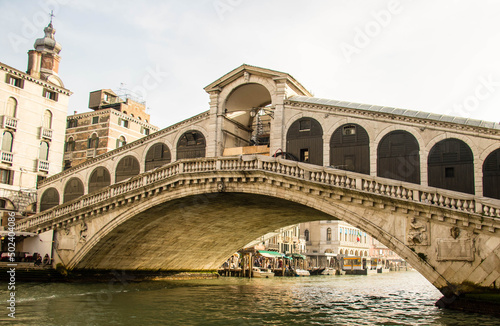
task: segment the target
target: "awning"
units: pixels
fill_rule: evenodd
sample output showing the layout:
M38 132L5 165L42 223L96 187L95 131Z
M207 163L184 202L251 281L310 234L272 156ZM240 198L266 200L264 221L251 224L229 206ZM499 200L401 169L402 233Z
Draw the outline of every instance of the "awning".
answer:
M23 236L26 237L33 237L38 235L36 233L28 232L21 232L17 231L19 232L13 232L15 233L15 237ZM6 237L9 235L10 231L5 230L1 230L0 233L0 237Z
M272 251L267 251L259 250L258 253L264 257L269 258L282 258L282 255L280 253Z
M305 259L307 258L303 255L297 253L293 253L292 252L291 257L296 258Z

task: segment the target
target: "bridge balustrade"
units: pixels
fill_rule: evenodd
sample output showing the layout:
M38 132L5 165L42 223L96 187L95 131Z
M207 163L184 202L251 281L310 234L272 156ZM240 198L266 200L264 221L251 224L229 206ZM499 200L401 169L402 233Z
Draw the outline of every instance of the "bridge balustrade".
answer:
M310 182L336 187L345 188L389 197L391 198L416 202L496 218L500 218L500 206L497 200L492 200L488 198L478 198L473 195L435 188L425 187L415 184L331 168L266 156L254 155L235 157L203 158L181 160L131 178L110 186L100 191L83 196L71 202L61 205L18 222L18 230L22 231L42 224L51 221L53 225L73 218L71 213L90 207L105 210L107 209L98 207L111 199L123 195L153 184L167 180L174 176L186 175L186 177L194 173L253 170L279 174Z

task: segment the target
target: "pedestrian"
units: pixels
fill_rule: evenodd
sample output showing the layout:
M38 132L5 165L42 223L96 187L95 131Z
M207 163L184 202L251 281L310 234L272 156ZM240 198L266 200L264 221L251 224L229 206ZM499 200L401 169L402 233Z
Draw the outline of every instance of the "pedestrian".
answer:
M45 265L49 265L50 263L50 258L48 254L46 254L43 259L43 264Z
M40 266L42 262L42 259L40 254L36 253L35 256L37 256L33 259L35 260L34 265L36 266Z

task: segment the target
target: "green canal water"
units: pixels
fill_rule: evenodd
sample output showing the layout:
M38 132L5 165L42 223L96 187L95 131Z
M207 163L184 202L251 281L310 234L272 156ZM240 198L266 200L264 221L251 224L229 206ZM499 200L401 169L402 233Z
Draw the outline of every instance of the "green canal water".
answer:
M250 279L224 278L204 280L128 282L114 281L90 284L46 283L32 283L18 284L16 298L16 319L7 317L7 285L3 284L0 293L4 307L0 320L1 325L207 325L500 325L500 319L494 317L439 309L433 305L442 295L417 272L400 272L365 276L319 276L296 278Z

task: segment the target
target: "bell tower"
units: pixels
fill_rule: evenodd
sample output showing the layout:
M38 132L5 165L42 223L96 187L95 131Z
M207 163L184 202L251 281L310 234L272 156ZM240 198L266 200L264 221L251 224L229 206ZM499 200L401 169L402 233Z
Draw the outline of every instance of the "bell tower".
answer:
M55 40L54 35L56 31L52 24L52 19L53 15L51 12L51 20L48 26L44 28L45 37L37 39L34 44L34 50L30 50L28 53L29 56L27 73L33 77L47 81L57 86L64 87L63 81L59 78L58 73L60 58L59 54L62 48L62 46Z

